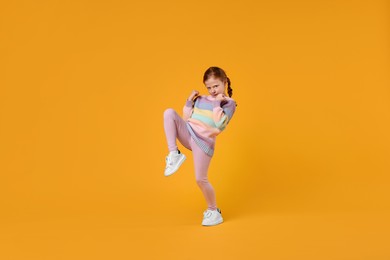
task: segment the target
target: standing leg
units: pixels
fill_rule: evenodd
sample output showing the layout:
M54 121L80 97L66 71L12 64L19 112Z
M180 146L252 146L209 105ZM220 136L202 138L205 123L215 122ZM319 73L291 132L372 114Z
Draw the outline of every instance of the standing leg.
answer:
M217 209L215 192L214 189L208 180L208 170L210 163L212 157L208 156L195 142L191 137L191 145L193 153L195 172L196 181L202 192L206 200L208 207L208 209L213 210Z
M179 139L180 143L185 147L191 151L191 147L189 141L191 137L189 133L184 120L177 114L175 110L169 108L164 111L164 128L168 145L168 150L172 152L178 150L176 142L176 138Z

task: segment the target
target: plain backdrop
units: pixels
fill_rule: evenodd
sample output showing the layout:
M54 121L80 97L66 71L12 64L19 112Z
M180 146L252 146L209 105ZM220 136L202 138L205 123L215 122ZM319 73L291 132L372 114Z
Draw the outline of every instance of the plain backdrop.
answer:
M102 1L22 1L0 2L0 259L198 259L208 256L219 259L388 259L390 189L390 45L389 24L390 10L388 1L283 0L269 1L176 1ZM233 96L239 106L227 129L217 138L216 151L208 173L226 222L216 227L205 228L200 225L206 204L195 181L191 151L179 146L188 159L175 175L164 178L165 157L168 151L163 126L163 111L171 107L181 114L186 99L193 89L207 93L202 81L203 74L209 66L219 66L226 71L232 82Z

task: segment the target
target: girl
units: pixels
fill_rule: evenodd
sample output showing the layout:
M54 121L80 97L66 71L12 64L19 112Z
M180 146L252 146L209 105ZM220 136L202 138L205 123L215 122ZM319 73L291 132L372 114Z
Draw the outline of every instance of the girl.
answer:
M231 119L236 109L236 102L231 98L232 92L231 83L224 70L218 67L210 67L204 72L203 82L208 91L209 95L200 95L197 90L193 90L187 100L183 109L183 115L182 119L172 108L164 111L164 128L167 140L169 153L166 157L165 177L177 171L187 157L179 151L176 142L176 137L184 147L192 151L194 161L196 181L204 196L208 206L207 210L203 214L203 218L202 225L209 226L220 224L223 220L220 209L217 207L214 189L208 180L208 168L214 151L216 136L223 131ZM229 96L226 95L226 89Z

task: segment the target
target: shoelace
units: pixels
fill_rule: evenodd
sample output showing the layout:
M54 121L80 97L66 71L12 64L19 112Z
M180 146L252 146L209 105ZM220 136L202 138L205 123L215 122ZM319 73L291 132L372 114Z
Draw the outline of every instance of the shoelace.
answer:
M171 167L174 163L173 158L173 156L177 159L178 157L178 155L174 155L176 156L172 155L172 156L168 155L167 157L166 155L166 159L167 165L168 163Z
M210 210L208 210L204 212L204 218L208 218L211 217L212 213Z
M172 163L172 158L169 156L166 157L166 161L167 165L166 163L166 168L169 168L167 167L172 166L173 162Z

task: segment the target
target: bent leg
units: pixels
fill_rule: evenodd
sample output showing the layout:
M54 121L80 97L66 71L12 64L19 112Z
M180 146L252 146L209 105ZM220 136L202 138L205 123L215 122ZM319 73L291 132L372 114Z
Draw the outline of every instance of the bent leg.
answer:
M210 163L212 157L208 156L195 142L191 137L191 145L193 153L195 172L196 181L202 192L208 205L208 209L213 210L217 209L215 192L214 189L208 180L208 170Z
M169 108L164 111L164 128L168 145L168 151L174 151L178 150L176 142L176 138L179 139L180 143L185 147L191 151L191 146L189 142L191 138L190 134L187 128L184 120L177 114L175 110Z

